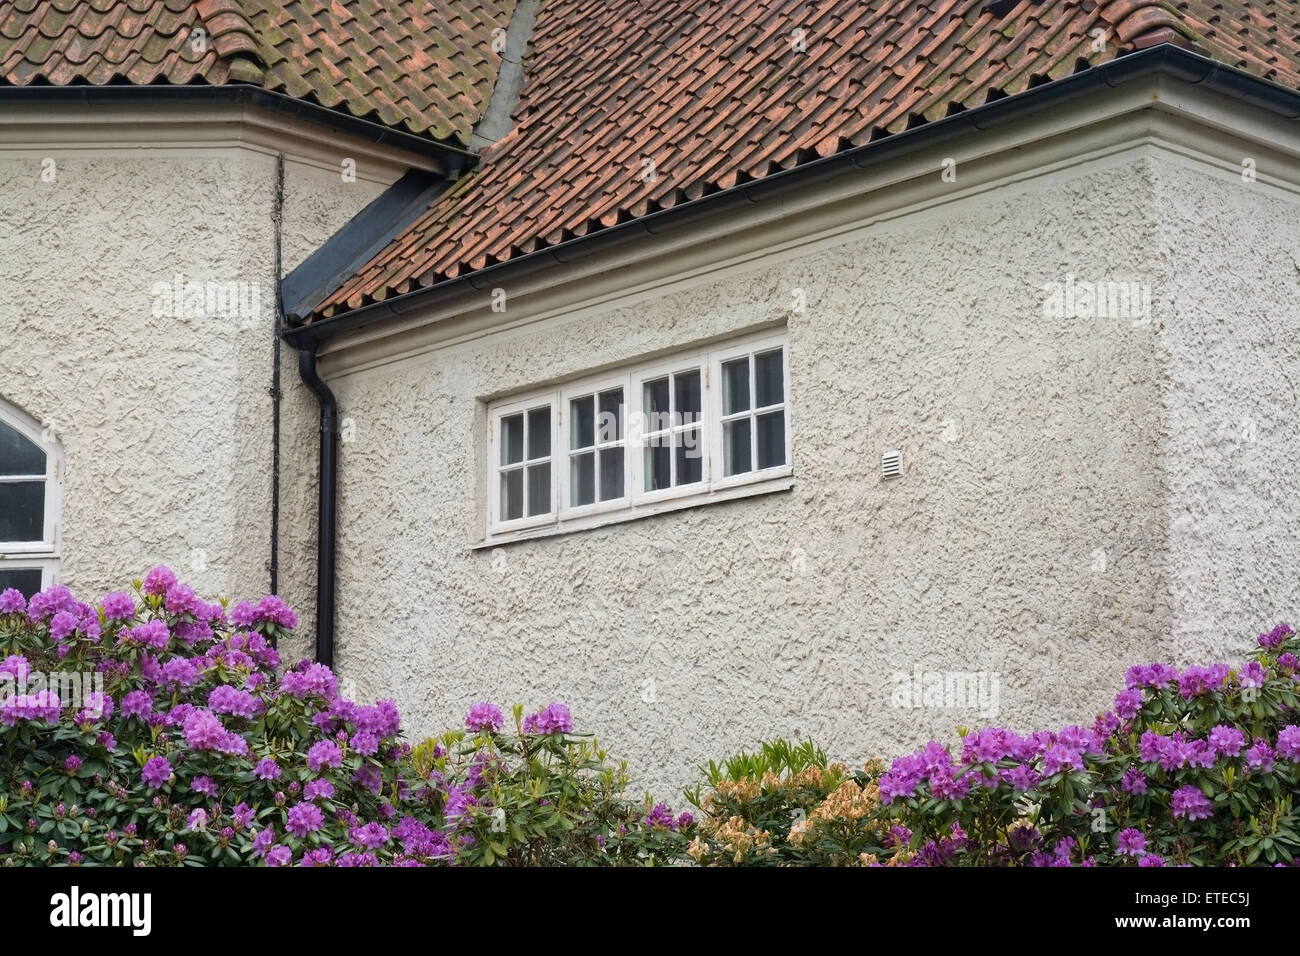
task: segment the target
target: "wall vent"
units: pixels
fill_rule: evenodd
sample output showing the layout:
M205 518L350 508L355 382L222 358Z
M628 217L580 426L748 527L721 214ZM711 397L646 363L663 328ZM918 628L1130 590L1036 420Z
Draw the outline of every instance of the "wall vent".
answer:
M902 471L901 452L894 450L887 450L882 455L882 477L887 480L902 477Z

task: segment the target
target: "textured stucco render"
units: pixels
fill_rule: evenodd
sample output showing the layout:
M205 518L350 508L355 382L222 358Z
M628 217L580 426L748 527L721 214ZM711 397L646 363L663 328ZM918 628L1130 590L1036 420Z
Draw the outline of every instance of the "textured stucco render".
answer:
M1116 159L1041 176L858 231L833 247L777 258L626 306L592 309L341 376L332 383L356 436L342 451L339 668L363 696L396 696L416 735L457 723L470 701L570 702L578 722L628 761L639 785L665 793L690 780L698 764L770 735L811 735L837 756L889 755L984 719L975 708L907 710L891 706L894 674L921 671L993 671L999 678L1001 720L1019 728L1089 719L1122 684L1123 669L1135 660L1195 655L1172 636L1189 615L1185 579L1217 565L1221 591L1257 581L1222 607L1215 634L1236 649L1300 593L1268 551L1290 537L1272 481L1296 448L1273 448L1268 468L1227 480L1184 445L1202 439L1179 423L1188 416L1204 431L1242 379L1242 395L1273 396L1258 414L1269 422L1292 402L1270 380L1285 377L1284 308L1294 321L1294 293L1276 285L1295 276L1294 244L1276 245L1296 205L1276 190L1252 200L1221 186L1212 213L1169 202L1169 192L1189 193L1185 172L1157 150L1142 147ZM468 547L480 533L484 398L774 321L789 323L795 484L794 490L489 550ZM1067 279L1142 281L1152 288L1154 319L1045 319L1043 285ZM1225 487L1240 496L1255 530L1238 533L1223 564L1209 523L1199 552L1179 548L1175 499L1192 495L1206 521ZM1225 237L1248 222L1254 251L1241 286L1221 282ZM1246 299L1274 349L1264 369L1252 371L1250 342L1231 333ZM897 482L880 480L880 453L901 448L907 473ZM1201 329L1217 330L1222 352L1207 369ZM791 313L792 288L807 290L807 313Z
M141 575L154 563L167 563L204 596L256 597L268 589L271 482L271 381L275 299L273 208L276 159L263 151L240 147L63 149L0 141L0 395L40 422L51 423L64 449L61 580L87 597ZM384 188L377 182L342 183L337 171L289 158L285 172L284 266L289 269ZM309 631L314 584L315 468L283 488L281 591L303 614ZM259 292L255 315L205 319L154 315L153 285L180 273L187 281L256 282ZM283 374L285 462L316 440L315 403L298 382L295 353L285 350ZM43 183L41 160L55 159L57 180Z

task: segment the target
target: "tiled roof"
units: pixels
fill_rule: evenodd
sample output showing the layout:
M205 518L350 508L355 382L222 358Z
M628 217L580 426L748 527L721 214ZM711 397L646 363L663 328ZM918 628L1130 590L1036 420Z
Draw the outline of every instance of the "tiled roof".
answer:
M491 96L501 59L493 49L493 30L507 27L516 0L182 0L0 0L0 85L249 83L416 133L464 144Z
M485 153L483 162L317 308L318 318L427 286L578 236L857 145L962 107L968 108L1149 45L1173 42L1292 89L1300 87L1300 0L1178 0L1019 0L1000 18L978 0L543 0L513 132Z

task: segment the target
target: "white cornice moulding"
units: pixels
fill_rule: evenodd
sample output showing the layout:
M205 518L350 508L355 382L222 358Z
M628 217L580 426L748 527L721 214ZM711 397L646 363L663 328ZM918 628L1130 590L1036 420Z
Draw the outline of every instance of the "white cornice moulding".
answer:
M173 104L100 104L93 106L70 104L10 105L0 112L0 158L57 152L61 154L110 155L126 150L199 152L216 148L243 148L270 155L284 152L287 160L336 171L344 158L356 159L358 180L388 184L411 168L430 170L437 168L429 158L404 149L384 146L261 107L222 103L200 103L182 109Z

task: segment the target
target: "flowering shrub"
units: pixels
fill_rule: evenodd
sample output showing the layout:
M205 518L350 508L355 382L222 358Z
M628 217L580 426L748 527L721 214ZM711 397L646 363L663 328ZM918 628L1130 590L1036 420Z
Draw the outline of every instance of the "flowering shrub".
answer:
M713 762L704 770L710 791L703 796L701 786L687 792L687 798L703 812L697 832L686 853L699 864L717 866L862 865L876 862L886 836L875 818L880 806L878 790L873 780L881 768L871 763L864 770L850 774L844 764L828 764L825 753L809 740L797 746L781 739L762 743L758 752L737 754L720 767Z
M623 800L626 773L609 767L594 741L575 736L568 709L557 703L525 718L517 708L514 735L503 735L501 713L486 703L471 708L464 731L412 748L401 740L399 712L391 700L365 706L341 697L331 670L307 660L283 670L274 643L298 624L294 612L275 596L227 607L202 601L166 568L156 568L141 582L89 606L58 585L25 600L15 589L0 593L0 854L4 865L249 865L354 866L555 862L656 863L685 846L690 820L672 817L665 807Z
M1300 822L1292 805L1300 775L1300 717L1296 714L1300 640L1284 623L1258 638L1259 652L1236 669L1222 663L1179 670L1161 663L1132 667L1113 707L1089 725L1020 735L996 726L964 735L957 755L936 742L897 760L878 782L887 816L911 833L908 848L899 850L900 861L934 865L1234 865L1290 863L1300 850Z

